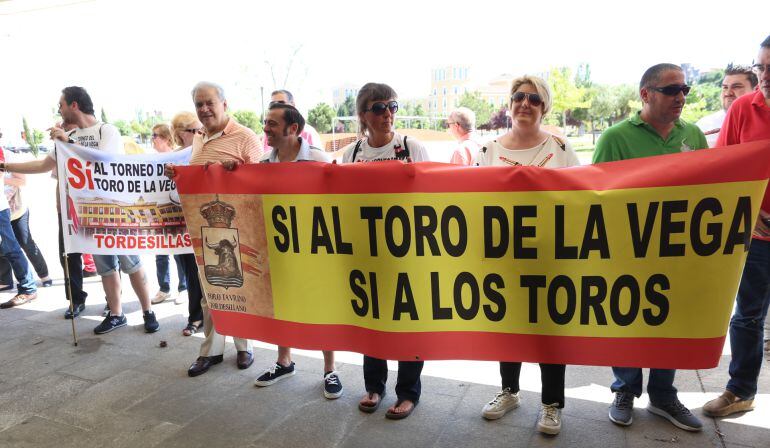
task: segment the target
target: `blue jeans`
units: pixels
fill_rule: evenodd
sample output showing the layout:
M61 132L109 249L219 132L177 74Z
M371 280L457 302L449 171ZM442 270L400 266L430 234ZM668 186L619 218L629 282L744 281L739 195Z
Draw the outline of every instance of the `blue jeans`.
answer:
M738 292L734 314L731 319L729 329L732 357L729 369L730 378L726 388L739 397L746 399L752 398L756 394L758 378L763 360L763 329L770 302L770 242L754 239L751 243Z
M0 211L0 251L11 265L14 274L17 280L17 290L19 294L31 294L36 292L37 288L28 262L23 253L17 241L12 228L10 218L10 211L7 207L5 210Z
M166 293L170 292L169 255L156 255L156 273L160 291ZM176 264L178 277L179 281L178 286L178 292L187 290L187 284L184 266L179 255L174 255L174 259Z
M673 385L676 370L666 369L650 369L647 390L651 402L655 404L667 403L677 399L677 390ZM615 376L615 380L611 386L612 392L630 392L638 398L642 395L643 381L642 368L613 367L612 369Z

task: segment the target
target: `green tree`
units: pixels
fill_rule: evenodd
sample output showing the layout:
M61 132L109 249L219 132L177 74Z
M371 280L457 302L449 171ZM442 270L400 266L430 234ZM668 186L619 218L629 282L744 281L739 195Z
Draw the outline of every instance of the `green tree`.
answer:
M326 133L331 132L332 121L335 119L335 113L331 106L325 103L319 103L316 107L308 111L307 122L317 129L319 133Z
M575 79L572 75L572 70L568 67L558 67L551 69L549 76L549 81L552 91L552 112L561 118L559 122L561 126L566 127L567 121L567 112L579 109L586 109L591 107L591 101L588 95L588 88L578 86ZM581 84L587 82L585 78L581 80Z
M337 117L356 117L356 111L355 98L351 96L348 96L343 103L338 106L337 113ZM355 132L357 127L356 122L346 121L342 122L342 126L337 126L337 129L343 132Z
M355 99L351 96L347 96L342 104L339 105L337 111L337 116L341 117L354 116L356 115L356 110Z
M238 110L231 113L231 116L240 124L250 129L256 133L261 134L263 130L263 126L259 116L256 112L249 110Z
M23 126L24 136L27 143L30 147L32 154L37 157L39 150L39 145L43 140L44 136L42 132L37 130L31 130L28 125L27 121L25 117L23 117Z
M143 142L147 140L151 133L151 127L148 126L146 121L133 120L130 124L130 128L133 133L139 136Z
M130 124L124 120L116 120L113 124L117 127L119 131L121 136L128 136L132 135L132 129Z
M458 103L458 107L466 107L472 110L476 116L476 122L478 126L483 126L489 123L490 119L495 111L495 107L481 97L481 93L477 92L465 92L460 99Z
M106 112L105 112L104 108L101 108L101 121L104 123L109 123L108 119L107 118Z
M697 84L693 86L687 98L685 106L680 117L686 121L694 123L704 116L721 109L721 86L710 83L705 84Z

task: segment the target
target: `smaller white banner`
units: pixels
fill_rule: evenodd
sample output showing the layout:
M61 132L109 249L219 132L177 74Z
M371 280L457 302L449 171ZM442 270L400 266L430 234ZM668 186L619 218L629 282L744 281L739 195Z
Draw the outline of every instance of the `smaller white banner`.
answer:
M136 155L117 155L62 142L56 142L56 150L62 225L66 252L105 255L183 254L193 252L175 183L163 174L165 164L187 165L191 154L190 148L174 152Z

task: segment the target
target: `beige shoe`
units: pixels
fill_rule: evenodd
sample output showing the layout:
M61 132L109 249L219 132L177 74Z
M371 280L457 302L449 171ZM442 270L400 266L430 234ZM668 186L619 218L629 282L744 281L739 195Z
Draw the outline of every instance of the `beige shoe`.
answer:
M741 399L728 390L726 390L721 396L706 403L703 407L703 411L705 415L713 417L724 417L736 413L754 410L753 399Z
M178 305L186 303L188 299L188 293L185 289L185 291L178 292L174 300L174 304Z
M151 303L154 304L159 304L170 298L171 298L171 294L167 292L159 291L158 291L156 295L151 299Z

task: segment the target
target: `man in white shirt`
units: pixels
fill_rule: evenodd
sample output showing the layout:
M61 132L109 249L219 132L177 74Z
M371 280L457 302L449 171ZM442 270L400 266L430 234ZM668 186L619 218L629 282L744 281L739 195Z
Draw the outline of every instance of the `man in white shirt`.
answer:
M300 132L299 136L311 146L317 147L321 149L322 142L319 133L310 124L305 123L304 129ZM293 94L287 90L281 89L281 90L272 91L269 105L278 104L287 104L296 108L296 106ZM266 133L263 136L263 148L266 153L270 151L269 144Z
M724 78L722 82L722 89L721 93L722 109L719 111L704 117L697 121L696 125L704 132L709 147L715 147L718 136L728 109L736 99L748 93L755 91L758 83L758 79L756 75L750 67L736 66L731 64L726 68Z
M72 131L65 131L62 127L55 126L50 129L50 138L112 153L123 154L122 139L116 127L96 120L92 100L84 88L76 86L63 88L59 103L59 112L64 123L76 126ZM96 334L102 334L127 325L127 321L122 312L121 299L121 281L117 271L121 270L128 275L142 307L145 331L151 333L158 330L159 325L151 307L146 277L138 256L112 255L96 255L94 257L107 299L110 311L102 323L93 329ZM86 293L82 288L82 269L81 254L68 254L67 259L72 295L72 310L65 311L65 318L76 318L85 308ZM28 174L42 173L54 170L56 166L56 152L52 151L46 158L23 163L5 164L4 168L9 172ZM64 253L63 231L59 217L60 253Z
M264 129L268 144L273 148L260 159L260 163L301 162L330 162L331 158L321 150L312 146L300 136L305 125L305 120L297 109L291 105L282 103L272 103L264 121ZM266 387L295 374L295 364L291 359L291 348L279 345L277 360L256 379L255 385L259 387ZM325 399L338 399L344 391L335 366L333 351L323 351L324 363L324 381L323 386Z

